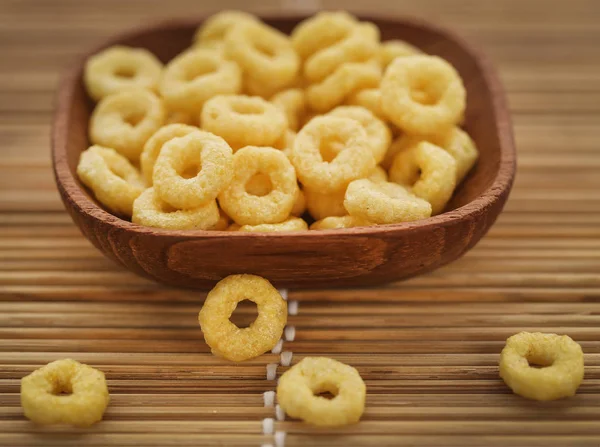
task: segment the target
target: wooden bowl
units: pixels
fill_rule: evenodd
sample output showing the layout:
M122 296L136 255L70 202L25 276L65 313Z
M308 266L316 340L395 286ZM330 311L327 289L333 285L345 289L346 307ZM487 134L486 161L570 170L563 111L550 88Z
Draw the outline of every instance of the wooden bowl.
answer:
M269 234L252 233L160 230L137 225L114 216L102 209L74 174L80 153L89 146L87 131L93 104L88 98L81 80L85 58L105 47L120 44L147 48L165 62L190 45L193 33L200 21L179 21L146 28L116 37L83 57L64 78L58 93L58 103L53 125L52 150L55 177L63 202L74 221L89 240L109 258L138 274L170 285L206 288L228 275L238 273L253 273L267 278L280 287L298 288L372 285L406 278L430 271L458 258L475 245L493 224L503 207L511 189L516 167L516 158L511 125L502 87L493 69L484 57L461 39L449 32L416 20L364 17L380 26L383 39L404 39L429 53L443 57L456 67L464 80L468 94L466 128L480 149L480 158L476 166L457 190L445 213L422 221L391 225L329 231ZM304 17L300 16L264 17L266 22L287 33Z

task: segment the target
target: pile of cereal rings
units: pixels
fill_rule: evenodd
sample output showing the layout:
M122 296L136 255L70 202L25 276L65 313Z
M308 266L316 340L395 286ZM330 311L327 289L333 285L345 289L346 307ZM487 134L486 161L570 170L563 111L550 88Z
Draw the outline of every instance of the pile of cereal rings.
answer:
M321 12L299 23L289 37L246 12L223 11L207 19L195 34L192 46L164 65L147 49L113 46L87 59L83 78L90 97L97 102L89 123L90 148L82 152L76 174L106 209L137 224L164 229L260 232L309 230L323 230L398 223L424 219L444 211L457 185L463 180L478 159L478 150L469 135L460 128L466 108L466 91L458 72L445 59L427 54L405 42L396 40L381 42L379 27L344 12Z

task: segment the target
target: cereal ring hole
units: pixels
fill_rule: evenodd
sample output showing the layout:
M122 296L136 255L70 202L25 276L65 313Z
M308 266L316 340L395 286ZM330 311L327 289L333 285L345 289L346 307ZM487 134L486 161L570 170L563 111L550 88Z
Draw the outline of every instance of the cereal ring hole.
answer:
M136 127L141 121L143 121L146 116L146 113L142 111L138 110L131 110L126 113L123 117L124 122L132 127Z
M233 102L231 105L233 112L243 115L248 115L261 114L265 111L263 106L259 104L255 103L243 102Z
M424 79L421 78L411 79L410 86L410 94L413 101L423 105L434 105L438 103L444 91L440 91L439 87L433 83L428 82Z
M332 400L338 396L339 392L339 388L333 384L329 384L328 383L329 387L323 386L316 390L312 390L314 396L328 400Z
M542 369L550 367L555 363L555 359L550 353L538 352L539 353L529 352L525 357L529 367L537 369Z
M323 138L320 141L319 151L324 162L332 162L337 156L344 148L345 141L339 136L331 135Z
M245 187L246 193L260 197L268 195L273 189L273 185L270 176L266 174L259 172L253 176L246 182Z
M51 394L57 396L67 396L73 394L71 375L57 374L50 377L50 380L52 387L50 391Z
M114 76L126 79L132 79L136 77L137 75L137 71L135 67L129 66L119 66L114 72Z
M277 54L275 50L264 42L254 42L254 48L262 55L268 58L274 58Z
M196 177L201 170L201 164L199 161L198 163L185 165L180 167L181 169L177 171L178 175L185 179L190 179Z
M244 329L250 327L254 322L258 316L258 308L255 302L248 299L244 299L237 304L234 310L229 319L234 325L240 329Z
M213 60L208 59L201 64L191 64L186 68L183 79L188 82L192 81L199 77L204 76L208 74L216 72L218 68L217 62Z

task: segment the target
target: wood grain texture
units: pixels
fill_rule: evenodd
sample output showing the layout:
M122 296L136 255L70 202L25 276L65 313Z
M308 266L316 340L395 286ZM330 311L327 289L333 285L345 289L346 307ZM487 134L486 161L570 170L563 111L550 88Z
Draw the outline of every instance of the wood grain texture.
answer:
M327 355L357 367L368 383L367 409L361 424L342 430L316 430L297 421L275 421L275 430L287 432L285 446L600 447L600 235L600 155L598 151L600 111L595 100L600 93L598 52L600 4L588 0L546 1L505 0L501 2L461 0L358 0L350 4L359 11L380 15L413 15L452 27L485 50L498 68L507 91L519 155L519 173L503 214L479 244L457 261L420 277L372 288L290 290L290 299L299 301L299 313L288 320L297 329L294 341L284 343L284 350L293 352L292 365L306 355ZM87 0L0 0L0 343L0 446L259 446L276 442L272 435L262 435L262 419L276 416L273 408L264 408L262 393L274 389L276 382L265 380L266 364L279 362L279 356L271 353L237 366L211 356L196 321L205 293L169 287L141 278L114 264L84 238L63 208L52 174L49 139L54 97L60 75L84 51L133 26L174 17L197 17L221 7L244 7L267 14L280 13L282 8L302 8L302 2L266 0L258 4L233 0L210 4L188 0ZM40 429L23 419L19 401L19 379L49 361L70 356L106 371L112 398L104 422L86 432L63 427ZM566 333L583 345L587 374L578 394L570 400L543 403L527 401L511 394L497 375L497 363L505 338L524 329ZM349 2L327 0L322 3L329 8L346 8ZM238 315L243 322L252 319L248 308Z

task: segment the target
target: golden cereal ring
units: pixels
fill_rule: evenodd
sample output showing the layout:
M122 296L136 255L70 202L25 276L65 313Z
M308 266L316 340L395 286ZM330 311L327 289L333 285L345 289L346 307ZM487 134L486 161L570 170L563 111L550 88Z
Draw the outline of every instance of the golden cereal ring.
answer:
M242 226L236 223L232 223L227 229L226 231L239 231L239 230L241 227Z
M288 37L279 31L263 23L248 21L235 27L228 33L225 43L225 52L228 57L238 63L246 75L256 81L267 84L274 88L282 88L294 82L298 73L300 61Z
M246 192L249 194L261 197L270 193L273 188L271 181L268 175L260 173L253 175L246 184ZM293 216L300 217L306 210L306 201L304 192L298 187L296 198L290 214Z
M247 146L270 146L278 140L285 132L287 125L286 117L280 109L260 97L251 97L240 95L224 95L215 97L208 101L202 111L202 128L222 137L235 149Z
M241 225L251 225L280 223L288 218L296 200L298 192L298 186L294 169L288 158L280 151L275 148L248 146L237 151L233 156L234 174L231 183L219 196L219 202L224 211L237 223ZM258 174L266 174L270 181L270 191L264 195L255 195L247 191L247 183Z
M277 388L277 400L283 410L289 415L303 420L314 425L328 427L340 426L357 423L364 412L366 389L364 382L355 368L332 359L323 357L306 357L280 376ZM318 395L327 391L336 397L331 400Z
M166 118L166 111L161 99L148 90L137 89L121 92L104 97L93 111L90 121L89 128L90 139L92 143L107 147L111 147L132 161L137 162L147 140L163 125Z
M99 146L93 146L81 153L77 169L77 174L83 184L90 188L99 202L115 213L131 217L133 201L144 191L144 182L139 172L128 160L113 149Z
M515 394L531 399L542 401L554 400L567 397L574 396L584 377L584 358L581 346L566 335L521 332L508 338L506 345L502 351L500 361L500 376ZM531 364L539 365L540 368L532 367Z
M201 230L214 229L213 227L219 223L220 217L219 210L215 200L213 200L199 207L190 209L177 209L162 201L156 193L155 188L148 188L133 202L133 209L132 222L142 225L152 227L175 230Z
M319 112L326 112L330 110L334 107L343 103L346 98L353 93L359 90L376 87L378 86L381 78L381 70L373 65L366 63L346 63L341 66L332 74L320 83L311 85L306 89L307 102L312 109Z
M280 92L271 98L270 102L282 110L286 117L287 118L288 128L295 132L297 132L306 112L306 104L304 92L301 88L294 88L292 89L288 89Z
M365 129L375 161L379 163L382 161L391 142L391 132L387 125L379 119L371 112L365 108L357 106L339 106L331 111L328 115L338 117L354 119L359 122L361 126Z
M290 218L280 223L272 224L246 225L239 227L238 231L245 232L292 232L303 231L308 230L308 226L306 222L302 219L297 217L290 217Z
M298 217L302 216L306 210L306 199L304 191L300 188L298 188L298 193L290 214L293 216Z
M146 89L156 91L159 83L163 67L161 62L152 53L145 49L122 46L112 46L90 57L86 62L84 72L84 81L88 93L92 99L98 101L106 96L134 88Z
M227 231L231 223L231 221L228 215L220 209L219 210L219 219L216 224L207 229L214 231Z
M346 101L346 104L364 107L372 112L375 116L386 122L387 118L381 107L381 92L379 88L370 88L357 91L349 96Z
M315 222L310 226L310 230L320 230L341 229L357 227L364 227L371 226L375 225L375 224L364 219L358 217L346 215L344 216L333 216L322 219Z
M381 43L378 56L382 67L385 68L395 59L399 57L405 57L423 54L421 50L414 46L402 40L390 40Z
M287 129L275 142L272 147L284 151L287 149L291 149L295 140L297 133L289 129Z
M224 42L229 33L236 27L247 22L256 22L259 20L254 16L243 11L229 10L223 10L205 20L201 26L197 30L194 36L194 45L203 46L211 45L213 46Z
M213 354L237 362L247 360L258 356L272 349L281 338L287 319L287 303L276 290L266 279L253 275L231 275L220 281L208 294L199 315L199 322L206 342L211 348ZM250 300L257 305L258 315L255 321L247 328L238 328L229 319L239 303L245 300Z
M295 49L302 59L306 59L320 50L333 45L348 36L358 23L357 19L353 16L345 11L322 11L300 22L294 29L291 35L291 40Z
M227 187L233 175L233 163L232 150L223 139L208 132L197 130L187 135L170 139L164 144L155 163L153 174L153 183L157 194L161 199L177 209L190 209L199 207L213 201L223 189Z
M413 195L402 186L395 183L385 182L376 183L367 179L361 179L350 183L346 191L344 202L344 206L351 216L359 217L378 224L390 224L425 219L431 216L432 208L428 202Z
M344 188L350 181L367 176L375 168L375 163L366 132L362 126L357 126L355 120L330 116L323 116L312 119L297 135L292 150L292 162L295 168L299 179L305 186L324 193L338 191Z
M392 122L408 133L415 134L434 134L442 128L448 128L458 123L464 113L466 104L466 92L461 78L457 71L445 60L436 56L421 55L399 58L395 59L387 68L381 82L382 102L382 109Z
M174 138L185 136L193 132L198 130L198 128L192 126L181 124L171 124L162 127L154 134L148 140L144 146L143 152L140 157L140 165L142 173L148 185L150 186L154 183L152 178L155 164L159 154L164 144Z
M101 420L108 404L110 399L104 373L87 365L83 364L71 359L64 359L52 362L38 369L21 379L21 403L25 416L32 421L39 424L68 424L81 427L87 427Z

